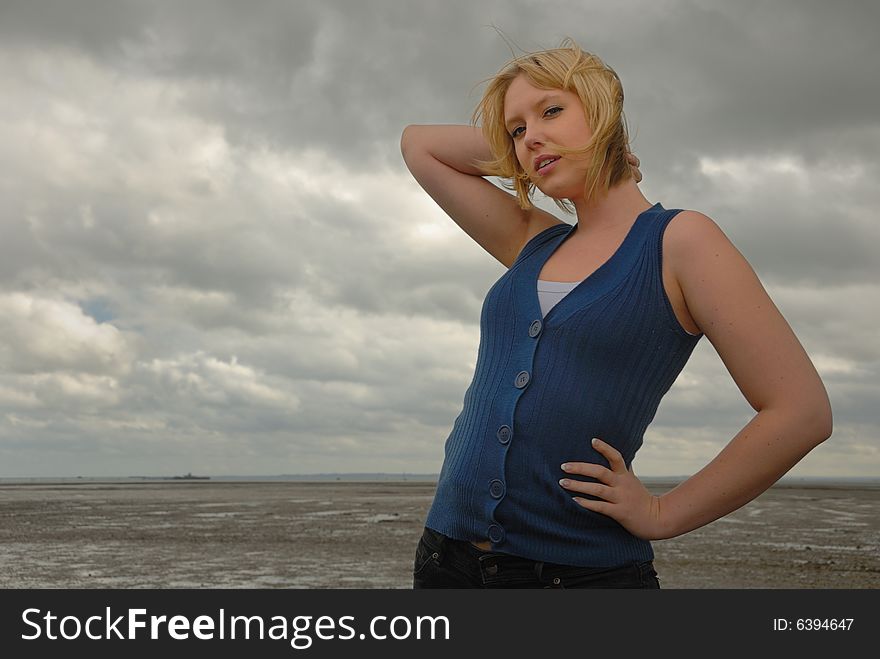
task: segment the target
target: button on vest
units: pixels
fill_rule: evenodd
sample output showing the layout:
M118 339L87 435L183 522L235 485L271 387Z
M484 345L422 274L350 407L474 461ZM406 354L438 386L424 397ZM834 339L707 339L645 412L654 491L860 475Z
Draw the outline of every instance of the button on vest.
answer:
M540 333L542 329L543 325L541 320L536 319L530 324L529 329L529 336L532 338L536 338Z

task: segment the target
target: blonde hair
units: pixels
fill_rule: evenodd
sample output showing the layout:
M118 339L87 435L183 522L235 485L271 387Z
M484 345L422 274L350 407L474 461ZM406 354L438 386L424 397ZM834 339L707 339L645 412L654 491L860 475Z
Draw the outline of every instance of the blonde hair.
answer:
M565 37L558 48L524 54L507 62L497 74L481 82L490 82L473 114L472 123L475 127L482 117L482 132L495 159L476 163L491 175L510 180L501 182L508 189L515 191L521 209L532 208L532 196L536 187L518 161L513 141L504 122L504 98L511 81L524 74L530 83L538 88L566 90L578 94L593 136L584 147L572 149L549 143L548 147L561 155L589 156L584 196L588 201L598 198L618 183L632 178L632 172L626 158L629 148L628 130L623 112L623 89L618 75L596 55L583 51L571 38ZM564 212L572 213L570 201L553 199Z

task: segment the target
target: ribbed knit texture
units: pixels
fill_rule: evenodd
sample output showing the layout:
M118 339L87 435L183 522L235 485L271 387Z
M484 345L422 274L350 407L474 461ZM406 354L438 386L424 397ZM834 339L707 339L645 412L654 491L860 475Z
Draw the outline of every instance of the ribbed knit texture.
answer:
M701 335L689 335L678 322L663 288L661 264L663 231L678 211L656 205L639 215L620 247L609 259L542 317L535 285L543 265L576 227L563 223L539 233L523 249L514 264L490 289L482 306L480 343L474 377L445 446L445 458L426 526L455 539L470 541L491 539L495 551L547 562L588 567L618 566L655 557L650 542L636 538L612 518L581 508L559 484L562 462L579 461L610 465L589 443L596 436L618 449L629 467L661 400L685 365Z

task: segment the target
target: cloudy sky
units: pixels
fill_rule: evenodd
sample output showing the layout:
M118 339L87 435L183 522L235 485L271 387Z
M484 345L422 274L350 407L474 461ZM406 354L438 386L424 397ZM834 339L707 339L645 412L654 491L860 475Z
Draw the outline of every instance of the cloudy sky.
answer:
M567 35L604 58L621 75L646 197L667 206L699 209L714 218L752 264L813 359L829 390L835 415L835 434L789 473L804 476L875 476L880 474L880 346L876 328L880 319L880 186L880 92L876 72L880 11L876 2L639 0L634 2L489 0L177 2L0 0L0 476L72 476L439 471L444 444L474 370L481 299L504 269L447 218L409 175L399 151L400 133L408 123L468 123L485 78L500 68L511 54L495 27L526 51L556 46ZM689 475L708 463L754 414L705 338L663 403L634 465L639 476Z

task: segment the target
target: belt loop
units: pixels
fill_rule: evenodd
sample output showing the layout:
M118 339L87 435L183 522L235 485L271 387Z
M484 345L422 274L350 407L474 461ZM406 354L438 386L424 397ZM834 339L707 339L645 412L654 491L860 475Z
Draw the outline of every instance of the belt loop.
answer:
M536 576L539 582L542 581L542 576L544 565L543 561L536 562L534 567Z

